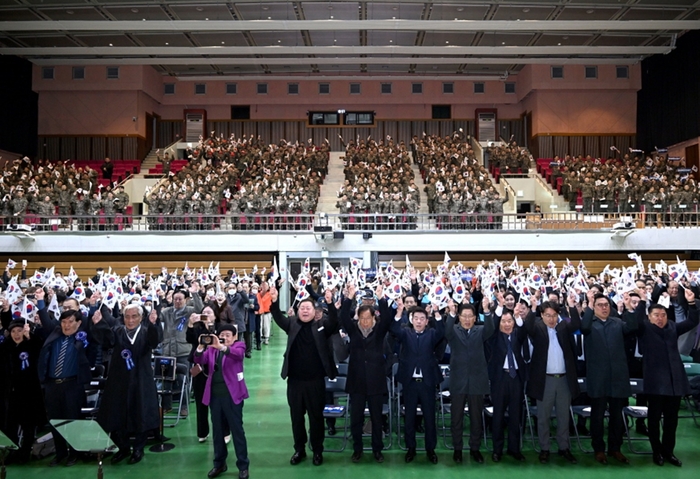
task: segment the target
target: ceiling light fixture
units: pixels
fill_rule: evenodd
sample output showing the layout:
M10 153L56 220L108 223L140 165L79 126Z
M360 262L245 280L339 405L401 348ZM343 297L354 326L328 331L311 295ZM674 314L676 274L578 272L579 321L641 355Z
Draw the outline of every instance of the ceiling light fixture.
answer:
M204 8L200 6L198 6L197 8L196 6L196 11L201 12L205 9Z
M523 13L529 13L530 11L530 9L528 8L523 8Z
M133 13L137 13L139 12L138 8L132 8L131 11Z
M73 15L74 13L74 11L72 10L68 10L65 12L69 15Z
M590 9L586 10L586 12L587 14L591 14L595 12L595 10L593 9Z
M457 11L460 12L464 11L464 8L463 7L459 7L458 6Z

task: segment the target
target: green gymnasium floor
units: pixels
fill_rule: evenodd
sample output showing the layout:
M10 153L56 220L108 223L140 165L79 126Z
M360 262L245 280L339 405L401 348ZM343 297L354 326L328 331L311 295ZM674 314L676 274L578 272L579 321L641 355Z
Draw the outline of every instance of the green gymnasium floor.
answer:
M680 419L676 455L685 463L681 469L666 465L661 468L653 464L649 455L628 454L627 445L623 446L623 451L631 460L631 466L624 466L612 460L606 467L596 463L591 454L584 454L572 445L572 451L579 461L579 465L570 465L554 454L549 465L540 465L530 442L526 442L523 451L528 460L524 464L518 463L506 455L498 465L490 461L490 454L482 449L486 460L484 464L471 464L465 452L465 463L457 465L451 460L452 452L442 447L438 447L439 465L428 464L424 454L419 453L415 461L407 466L403 459L404 453L397 448L395 440L392 450L385 451L385 463L376 465L370 454L365 454L362 463L354 464L350 461L351 445L342 453L324 453L324 465L317 467L312 465L310 458L298 466L291 466L288 461L293 451L290 421L286 401L286 385L279 376L286 337L277 327L269 346L263 346L263 351L254 351L253 358L245 361L246 380L251 396L245 403L244 418L250 458L250 474L253 479L311 479L316 478L355 479L359 477L412 478L439 477L443 479L455 478L476 473L482 479L501 479L504 475L525 474L518 479L559 479L568 474L576 475L576 479L657 479L661 474L668 479L696 479L700 468L700 427L696 427L691 419ZM104 478L155 479L205 478L212 465L213 448L210 440L203 444L197 443L193 404L190 408L193 416L165 432L177 447L169 452L158 454L147 451L142 462L132 466L124 462L115 466L105 461ZM24 466L8 466L7 479L78 479L96 477L96 462L80 463L72 467L48 468L49 458ZM237 478L232 444L229 444L229 471L220 477Z

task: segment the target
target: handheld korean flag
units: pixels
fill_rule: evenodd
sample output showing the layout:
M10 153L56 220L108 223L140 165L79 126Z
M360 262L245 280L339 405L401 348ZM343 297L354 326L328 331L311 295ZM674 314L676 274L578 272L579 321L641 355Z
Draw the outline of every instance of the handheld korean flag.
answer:
M429 292L429 298L431 303L438 304L440 309L446 307L449 299L449 294L446 287L438 280L431 288Z
M406 254L405 267L406 270L410 270L412 267L409 258L408 254L407 256Z
M105 304L110 310L114 308L116 305L118 301L118 295L116 291L117 290L111 290L111 289L107 291L103 297L103 304Z
M44 282L44 273L43 273L39 271L35 271L34 275L29 279L30 283L33 285L39 284L43 284Z
M518 271L520 267L516 256L511 264L511 269L515 271Z
M339 274L336 271L325 259L324 261L324 273L322 281L325 289L333 289L336 287L340 280Z
M304 275L308 275L310 272L310 260L309 258L305 258L307 259L305 260L302 268L302 272Z
M297 279L296 285L296 289L299 290L305 289L306 287L310 282L308 276L302 273L300 273Z
M277 260L276 255L273 260L273 265L271 269L271 277L270 279L272 283L273 286L279 278L280 277L279 273L279 269L277 264Z
M351 270L355 271L362 268L363 262L363 260L358 258L350 257L349 260L349 265Z
M17 263L11 259L8 259L8 261L7 265L9 269L13 269L15 268Z
M58 321L60 320L61 311L57 300L56 294L52 295L52 299L48 306L47 311L51 314L52 314L55 320Z
M73 267L72 265L67 276L68 278L71 282L75 282L78 278L78 276Z
M445 252L444 257L443 263L446 265L450 263L451 259L448 254L449 253Z
M629 255L628 253L628 258L636 262L639 272L642 273L644 272L644 265L642 259L642 257L636 253L630 253Z
M298 292L295 298L294 302L300 302L310 297L310 295L308 291L304 288L303 288L298 291Z
M70 296L70 298L72 298L76 300L80 303L86 299L85 291L83 286L81 283L77 283L79 284L74 288L73 292Z
M25 298L22 304L22 316L25 320L30 322L34 322L37 311L37 308L34 303Z
M21 294L21 289L17 282L17 276L14 276L8 283L6 291L6 296L9 303L15 303Z
M384 290L384 294L387 298L392 300L394 302L401 297L402 293L402 289L398 279L395 279L389 287Z
M452 298L457 304L461 303L464 298L466 293L466 289L460 277L453 289Z

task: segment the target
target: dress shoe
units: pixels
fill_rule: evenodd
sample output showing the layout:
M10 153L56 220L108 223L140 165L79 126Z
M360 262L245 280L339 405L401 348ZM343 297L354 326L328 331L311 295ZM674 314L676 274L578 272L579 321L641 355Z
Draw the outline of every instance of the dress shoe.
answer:
M484 463L484 459L481 453L477 450L470 451L470 453L472 459L476 462L480 464Z
M653 463L659 466L663 466L665 461L663 455L659 453L653 453Z
M539 454L539 462L542 464L547 464L549 461L550 452L545 450L541 450Z
M354 452L351 457L352 462L354 463L358 463L361 459L363 454L362 451L358 451L360 452Z
M296 465L306 458L306 453L302 451L296 451L292 456L290 460L290 464L292 465Z
M140 449L135 449L132 454L128 461L129 464L135 464L139 462L143 459L144 452Z
M330 426L329 424L328 429L328 435L332 436L336 435L337 432L335 426Z
M130 449L119 449L117 453L112 456L111 460L111 464L117 464L131 455L131 453Z
M224 437L225 444L229 444L231 440L231 436L230 434Z
M600 463L605 465L609 462L607 462L607 458L604 452L600 451L602 452L595 452L595 460Z
M314 453L313 455L313 459L312 461L314 466L319 466L323 464L323 457L322 453L318 452L320 453Z
M261 346L261 344L257 344L255 349L259 351L262 349Z
M246 358L252 358L252 354L250 352L246 352L245 355Z
M496 463L500 462L502 458L502 455L503 454L494 452L492 455L492 461Z
M611 452L608 454L618 461L624 464L630 464L630 460L619 451L614 451L616 452Z
M61 457L56 456L49 464L49 467L55 467L61 464L65 458L65 456Z
M525 462L525 456L520 452L509 452L508 454L516 460L520 462Z
M206 442L206 441L209 436L208 435L204 437L199 437L198 439L199 443L203 443Z
M382 452L380 451L378 451L373 453L374 458L377 463L383 463L384 461L384 457Z
M562 457L572 464L577 464L577 460L576 459L572 454L569 448L564 450L559 450L558 455Z
M670 455L665 456L665 461L672 465L677 467L681 467L683 462L674 455L672 454Z
M247 470L241 470L243 471L239 471L239 479L248 479L249 477L249 471Z
M215 467L211 469L208 473L208 477L211 479L218 477L218 476L227 471L227 466L225 463L223 466L219 467Z
M428 450L426 451L428 459L432 464L437 464L438 462L438 457L435 451L433 450Z
M648 436L649 435L647 426L645 425L643 421L639 421L636 423L636 427L635 429L637 433L644 436Z
M78 456L74 455L69 455L66 461L66 467L70 467L76 465L78 461Z
M412 462L414 459L416 455L416 451L415 448L409 448L405 455L405 462L408 463Z
M182 408L179 413L180 417L188 417L188 409L186 408Z
M453 459L455 463L462 463L463 459L463 454L461 450L455 450L453 453Z

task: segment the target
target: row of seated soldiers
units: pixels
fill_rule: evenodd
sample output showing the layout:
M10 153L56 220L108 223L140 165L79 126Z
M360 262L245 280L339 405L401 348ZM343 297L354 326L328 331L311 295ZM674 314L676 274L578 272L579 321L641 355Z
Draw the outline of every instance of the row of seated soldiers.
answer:
M674 226L697 224L696 212L699 196L694 170L685 168L681 162L669 161L668 157L661 155L643 158L626 154L620 159L595 160L590 157L581 156L574 158L567 155L563 160L555 156L552 166L552 181L556 182L558 177L563 177L562 194L569 203L571 211L577 210L578 198L580 194L582 203L578 209L586 213L638 213L644 211L647 225Z
M235 153L247 161L227 163L218 163L203 159L192 160L187 166L175 174L170 174L155 188L145 193L144 202L148 207L148 224L151 229L213 229L219 227L223 215L229 215L232 229L306 229L309 225L317 204L324 172L327 167L328 148L326 144L320 148L326 158L325 167L319 170L312 166L316 160L317 147L310 143L306 145L291 145L281 141L279 145L267 145L249 144Z
M411 165L411 154L404 142L395 142L391 137L377 141L370 137L366 140L351 141L345 145L344 170L345 181L337 193L338 200L336 206L341 214L349 216L341 218L344 228L355 229L416 229L416 214L420 207L420 194Z

